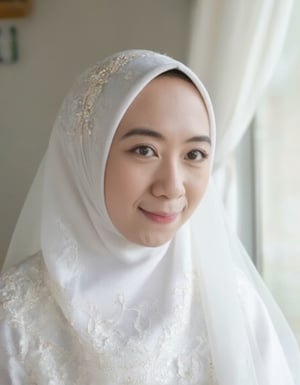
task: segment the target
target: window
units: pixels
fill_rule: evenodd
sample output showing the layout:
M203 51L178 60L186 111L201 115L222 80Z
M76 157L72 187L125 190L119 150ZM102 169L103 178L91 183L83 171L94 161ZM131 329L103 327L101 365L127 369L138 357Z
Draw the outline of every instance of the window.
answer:
M256 230L258 255L264 278L282 309L295 333L300 344L300 70L300 49L299 45L300 27L300 5L295 2L290 26L285 47L268 93L259 109L254 126L254 157L256 165L255 170L257 186Z

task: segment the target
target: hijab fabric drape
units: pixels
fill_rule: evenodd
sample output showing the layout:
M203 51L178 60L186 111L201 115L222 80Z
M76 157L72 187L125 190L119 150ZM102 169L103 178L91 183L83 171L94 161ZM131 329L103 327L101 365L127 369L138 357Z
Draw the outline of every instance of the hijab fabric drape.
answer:
M200 346L177 341L174 335L191 336L188 331L178 332L187 323L195 335L203 329L207 335L209 349L207 365L215 374L199 377L199 383L225 385L300 385L300 362L298 348L287 324L239 242L226 223L222 207L211 180L203 199L190 221L183 226L171 241L160 247L148 248L130 243L119 234L110 221L104 202L104 177L106 161L114 134L122 117L133 100L150 81L164 72L175 69L188 76L201 93L209 115L211 141L215 145L215 127L213 110L205 88L195 74L183 64L169 57L149 51L131 50L116 54L90 68L81 75L65 99L53 129L46 155L35 182L29 194L12 240L4 266L7 275L11 268L34 252L41 252L46 269L45 282L83 350L100 352L103 357L114 356L115 371L124 377L143 354L145 367L153 352L158 349L158 340L170 354L185 348L187 355ZM189 302L194 295L189 289L194 290L195 280L202 300ZM34 200L41 203L35 211L31 209ZM138 384L146 384L148 380L140 375ZM198 373L195 362L186 365ZM163 352L160 364L167 362ZM171 384L173 380L166 375L166 383ZM119 355L124 347L127 357ZM100 370L95 367L95 379ZM28 232L27 223L33 224ZM113 363L108 362L105 370ZM116 318L116 308L120 313ZM158 337L163 329L163 337Z

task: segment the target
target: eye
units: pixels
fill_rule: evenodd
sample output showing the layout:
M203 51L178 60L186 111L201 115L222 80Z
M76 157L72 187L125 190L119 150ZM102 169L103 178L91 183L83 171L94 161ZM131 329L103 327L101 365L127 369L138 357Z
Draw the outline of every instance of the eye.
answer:
M145 157L151 157L156 155L155 151L149 146L145 145L141 145L132 149L131 152L140 156Z
M193 151L189 151L185 156L186 161L187 160L196 161L201 161L207 158L208 154L202 151L198 150L191 150Z

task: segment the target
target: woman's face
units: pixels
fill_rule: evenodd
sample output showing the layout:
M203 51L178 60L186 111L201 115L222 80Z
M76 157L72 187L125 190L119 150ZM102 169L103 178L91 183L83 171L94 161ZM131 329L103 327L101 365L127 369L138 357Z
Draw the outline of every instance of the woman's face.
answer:
M112 143L106 166L105 181L105 203L110 217L113 224L124 237L137 244L152 247L159 246L170 240L179 228L192 214L203 195L208 182L211 145L210 146L209 122L205 106L198 90L189 81L174 76L162 75L149 83L136 98L130 106L119 124Z

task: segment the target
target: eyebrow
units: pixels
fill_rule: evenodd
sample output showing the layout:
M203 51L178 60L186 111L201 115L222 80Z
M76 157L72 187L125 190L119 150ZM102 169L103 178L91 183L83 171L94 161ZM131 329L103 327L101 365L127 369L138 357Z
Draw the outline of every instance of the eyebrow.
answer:
M134 136L146 136L156 138L161 140L165 140L165 137L160 133L154 130L147 128L136 128L132 129L126 133L121 137L121 140ZM201 135L197 136L194 136L190 138L186 141L187 143L194 142L206 142L210 144L211 146L211 140L209 136L205 135Z

